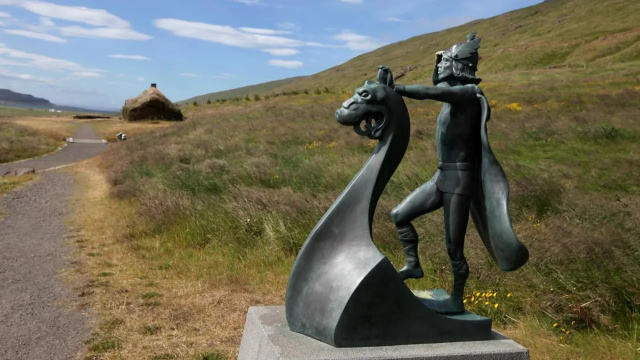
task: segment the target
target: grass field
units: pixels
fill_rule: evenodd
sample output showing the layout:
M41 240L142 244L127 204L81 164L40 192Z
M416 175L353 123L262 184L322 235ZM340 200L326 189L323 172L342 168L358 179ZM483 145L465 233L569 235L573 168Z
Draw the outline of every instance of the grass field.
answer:
M75 170L93 199L77 206L87 224L78 240L83 282L76 288L98 315L95 334L88 344L88 357L115 359L231 359L236 357L248 306L282 304L290 267L308 233L366 159L375 144L336 124L332 113L351 94L299 94L274 98L183 108L189 121L137 136L136 140L114 146L89 170ZM604 69L576 68L530 70L492 75L482 84L494 111L489 127L491 143L511 182L510 208L515 231L531 250L530 263L515 273L502 273L489 259L473 227L468 230L466 254L471 266L467 305L472 311L493 317L495 326L531 350L532 359L634 359L640 355L639 229L640 128L635 120L640 116L640 90L637 83L637 62ZM407 101L412 120L412 137L408 153L380 199L374 223L374 242L399 267L403 257L388 213L405 196L432 176L436 165L434 133L438 103ZM408 283L412 289L450 287L451 280L443 240L442 213L436 212L417 221L426 278Z
M54 129L48 130L35 130L29 127L16 123L4 121L0 121L0 163L10 162L42 155L54 151L64 144L65 140L65 134Z

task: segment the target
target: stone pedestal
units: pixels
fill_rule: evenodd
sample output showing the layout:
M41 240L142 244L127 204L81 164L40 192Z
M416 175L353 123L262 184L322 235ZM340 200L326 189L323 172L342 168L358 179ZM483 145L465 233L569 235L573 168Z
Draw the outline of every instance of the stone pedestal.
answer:
M251 307L248 312L238 360L345 360L349 359L366 360L502 360L529 360L529 350L493 330L491 340L481 341L404 345L373 347L345 348L336 348L301 334L290 331L287 324L284 306L271 306L267 307Z

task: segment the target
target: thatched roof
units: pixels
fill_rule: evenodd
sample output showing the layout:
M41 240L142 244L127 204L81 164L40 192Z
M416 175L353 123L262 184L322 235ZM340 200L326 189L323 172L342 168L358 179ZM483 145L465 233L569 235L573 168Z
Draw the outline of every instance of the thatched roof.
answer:
M138 97L126 100L122 110L123 118L128 121L133 121L154 119L163 120L183 120L184 118L180 110L161 92L152 83L152 87L142 92Z

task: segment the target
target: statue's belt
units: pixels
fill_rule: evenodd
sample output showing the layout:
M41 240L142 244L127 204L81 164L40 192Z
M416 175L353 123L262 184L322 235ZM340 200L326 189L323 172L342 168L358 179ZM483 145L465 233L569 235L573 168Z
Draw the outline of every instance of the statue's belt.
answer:
M476 170L476 168L475 164L471 163L461 163L463 162L449 163L439 162L438 164L438 168L442 170L458 170L469 171Z

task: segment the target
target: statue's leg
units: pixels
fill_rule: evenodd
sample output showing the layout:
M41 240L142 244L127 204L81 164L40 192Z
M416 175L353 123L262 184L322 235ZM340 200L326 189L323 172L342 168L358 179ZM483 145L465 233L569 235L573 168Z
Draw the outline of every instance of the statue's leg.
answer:
M465 236L469 217L469 211L472 197L456 194L448 193L444 193L443 198L445 233L447 251L450 258L452 267L454 280L453 287L450 297L439 312L448 313L457 313L464 312L463 298L464 294L464 289L469 273L468 265L463 253Z
M413 219L442 207L442 194L435 185L435 181L432 179L414 191L408 196L395 208L391 212L392 219L397 228L398 237L402 244L406 260L405 266L399 271L399 275L402 280L409 278L422 278L424 274L419 261L418 252L418 236L415 229L411 223Z

